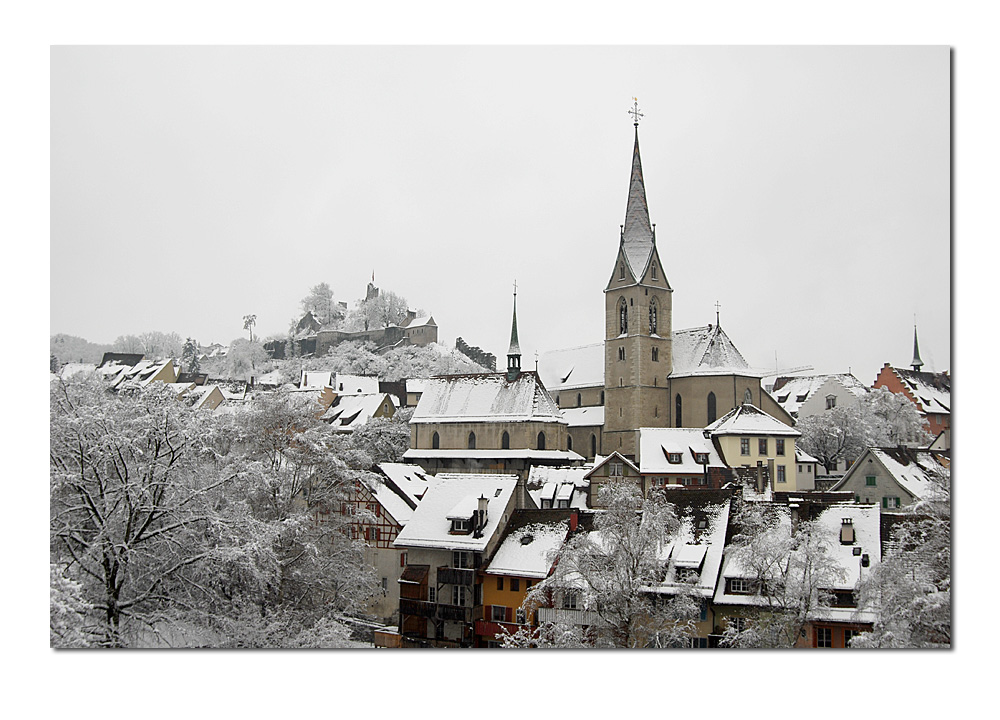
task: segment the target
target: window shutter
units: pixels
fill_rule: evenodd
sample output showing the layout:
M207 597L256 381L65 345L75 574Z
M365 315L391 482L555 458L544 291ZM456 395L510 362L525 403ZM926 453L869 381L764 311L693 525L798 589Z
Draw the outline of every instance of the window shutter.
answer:
M508 607L506 608L505 609L505 621L509 623L510 622L512 622L512 608Z

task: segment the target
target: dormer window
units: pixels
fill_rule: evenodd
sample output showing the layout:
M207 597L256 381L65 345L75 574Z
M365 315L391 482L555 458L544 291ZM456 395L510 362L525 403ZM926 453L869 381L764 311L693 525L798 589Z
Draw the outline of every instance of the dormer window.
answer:
M668 461L673 464L680 464L682 461L682 457L681 453L673 452L668 452L667 457Z
M460 534L469 534L471 531L471 519L451 519L451 533Z
M695 453L695 459L698 464L707 464L709 460L707 453Z

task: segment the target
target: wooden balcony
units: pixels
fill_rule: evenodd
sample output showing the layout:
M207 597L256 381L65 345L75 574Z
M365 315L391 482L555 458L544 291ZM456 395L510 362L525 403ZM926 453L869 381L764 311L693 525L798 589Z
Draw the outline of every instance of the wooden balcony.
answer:
M432 618L436 616L436 603L418 600L404 598L400 598L400 614L405 615Z
M443 620L458 622L471 623L472 608L463 606L439 604L437 617Z
M475 582L475 570L462 568L437 567L437 581L439 585L444 584L466 586L472 587Z

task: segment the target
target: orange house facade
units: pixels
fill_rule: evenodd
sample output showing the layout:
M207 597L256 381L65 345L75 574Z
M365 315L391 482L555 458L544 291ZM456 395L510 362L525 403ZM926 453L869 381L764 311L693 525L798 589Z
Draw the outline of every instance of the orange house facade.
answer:
M916 405L925 421L925 429L935 438L943 432L950 432L951 405L950 392L950 377L947 371L940 373L925 372L892 367L887 362L880 371L873 384L874 388L884 388L894 393L903 395Z

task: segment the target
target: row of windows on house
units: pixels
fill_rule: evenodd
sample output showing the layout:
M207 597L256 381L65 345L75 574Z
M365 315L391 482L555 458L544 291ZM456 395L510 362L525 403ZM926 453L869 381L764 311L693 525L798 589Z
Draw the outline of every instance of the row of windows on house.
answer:
M758 438L758 455L765 456L769 454L769 438ZM748 456L751 454L751 438L741 438L741 455ZM775 454L779 456L785 455L785 438L775 438Z
M776 465L775 470L775 483L787 483L786 467L785 465ZM743 465L742 467L749 470L752 467L749 465Z

